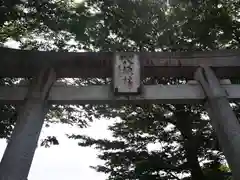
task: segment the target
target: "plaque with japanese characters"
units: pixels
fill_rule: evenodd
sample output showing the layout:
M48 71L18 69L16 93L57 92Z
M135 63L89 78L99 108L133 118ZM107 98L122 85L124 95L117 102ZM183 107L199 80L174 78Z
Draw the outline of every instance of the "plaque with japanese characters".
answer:
M124 94L136 94L140 93L141 78L140 77L141 72L140 71L140 62L137 54L131 53L119 53L115 55L114 70L113 80L114 88L115 93Z

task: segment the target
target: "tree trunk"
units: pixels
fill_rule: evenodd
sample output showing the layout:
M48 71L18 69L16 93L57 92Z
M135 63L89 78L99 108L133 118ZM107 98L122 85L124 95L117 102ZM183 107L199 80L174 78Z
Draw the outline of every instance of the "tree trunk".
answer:
M176 119L177 121L176 125L184 139L184 147L186 151L186 156L187 160L188 168L191 172L191 176L192 180L201 180L206 179L204 175L198 160L198 152L197 154L198 149L198 145L196 137L192 134L192 129L191 124L193 120L189 116L189 112L186 112L181 106L176 109L178 109L177 112L175 112Z
M187 162L188 162L188 166L191 172L191 174L192 180L201 180L206 179L202 171L202 169L200 165L198 160L197 149L196 142L194 137L190 137L192 138L188 139L184 146L185 146Z

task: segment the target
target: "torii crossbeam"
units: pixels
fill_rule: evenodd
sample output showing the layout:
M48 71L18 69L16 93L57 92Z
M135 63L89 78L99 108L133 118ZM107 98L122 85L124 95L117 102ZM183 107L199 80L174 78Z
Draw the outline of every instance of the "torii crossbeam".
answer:
M11 49L0 47L1 60L0 65L0 77L32 77L36 76L36 72L39 72L42 68L49 67L54 68L58 78L75 78L98 77L98 78L105 77L112 77L112 70L115 53L109 52L44 52L36 51ZM135 53L139 55L139 59L143 67L142 74L146 77L154 76L159 77L178 77L193 78L196 70L200 65L205 65L213 68L217 77L221 78L240 77L240 50L226 50L222 51L196 52L178 52L174 53L168 52L155 52L153 53L149 52Z

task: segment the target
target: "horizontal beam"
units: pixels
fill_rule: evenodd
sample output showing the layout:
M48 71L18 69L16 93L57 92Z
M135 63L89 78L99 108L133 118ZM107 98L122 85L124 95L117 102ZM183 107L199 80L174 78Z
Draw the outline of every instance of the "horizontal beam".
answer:
M114 53L108 52L100 52L96 53L90 52L46 52L27 50L19 50L0 47L0 53L1 57L0 66L0 77L32 77L43 68L47 66L55 68L58 78L67 77L71 78L74 77L82 78L91 77L112 77L112 72ZM166 52L156 52L152 53L148 52L137 53L143 66L143 75L146 77L152 76L163 77L187 77L192 78L196 68L202 65L207 65L212 67L215 71L217 76L221 78L240 77L240 50L226 50L224 51L192 52L178 52L174 53Z
M54 104L121 104L125 104L130 102L137 104L151 103L166 104L188 104L201 103L205 98L204 92L199 84L186 84L184 85L149 85L143 87L143 92L140 96L122 97L117 97L113 95L112 91L111 86L106 85L102 86L83 86L79 87L69 86L61 86L57 85L53 86L50 92L49 97L49 103ZM9 104L16 104L21 103L24 99L27 93L27 86L6 87L4 86L0 88L0 103ZM228 94L228 98L231 100L240 100L240 85L222 85Z

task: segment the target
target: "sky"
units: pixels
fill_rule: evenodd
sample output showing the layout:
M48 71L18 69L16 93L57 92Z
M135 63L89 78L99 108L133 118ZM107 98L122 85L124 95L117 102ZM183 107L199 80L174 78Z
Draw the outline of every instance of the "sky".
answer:
M81 3L85 0L74 0L75 3Z
M41 133L40 140L49 135L56 135L61 145L53 146L49 148L41 147L39 146L36 150L29 176L28 180L51 180L55 179L60 180L67 180L65 179L74 180L84 179L91 180L105 180L107 176L105 174L96 172L95 170L90 168L89 166L95 166L104 163L96 157L98 152L95 148L83 147L78 146L78 141L69 139L66 136L66 134L73 134L71 133L88 135L97 138L111 138L111 132L107 130L108 125L112 124L114 120L110 120L100 119L93 122L91 128L82 129L75 127L67 125L59 124L52 125L48 128L44 127ZM1 158L6 146L6 140L0 140L0 152Z

